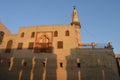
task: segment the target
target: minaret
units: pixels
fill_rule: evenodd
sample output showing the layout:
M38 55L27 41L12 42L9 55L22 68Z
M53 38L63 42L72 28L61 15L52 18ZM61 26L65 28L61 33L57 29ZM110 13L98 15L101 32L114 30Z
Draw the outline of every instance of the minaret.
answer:
M80 30L81 26L78 18L78 15L75 5L74 8L72 15L72 20L71 24L75 29L75 36L77 47L81 48L80 44L81 45L82 44L82 40L80 34Z
M78 17L78 15L75 5L74 8L72 15L72 20L71 25L74 25L79 26L80 29L81 27Z

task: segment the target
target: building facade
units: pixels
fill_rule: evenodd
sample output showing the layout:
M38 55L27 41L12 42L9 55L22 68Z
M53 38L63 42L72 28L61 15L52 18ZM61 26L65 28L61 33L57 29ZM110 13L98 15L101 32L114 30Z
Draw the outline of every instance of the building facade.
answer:
M78 14L76 8L74 7L72 15L72 22L68 25L55 25L41 26L37 26L21 27L19 30L18 34L12 34L1 22L0 25L0 74L0 78L3 80L10 80L8 79L15 80L118 80L119 78L118 70L113 50L110 43L107 47L103 48L95 48L96 44L95 43L87 44L83 44L80 36L80 32L81 26L78 18ZM84 48L81 46L92 46L92 48Z

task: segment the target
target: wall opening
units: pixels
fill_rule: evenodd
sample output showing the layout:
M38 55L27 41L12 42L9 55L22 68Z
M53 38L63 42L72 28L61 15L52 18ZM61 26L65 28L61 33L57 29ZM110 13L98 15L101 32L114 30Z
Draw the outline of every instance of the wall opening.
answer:
M0 31L0 45L2 43L4 35L4 32L2 31Z
M6 48L5 53L10 53L12 48L13 42L14 41L10 40L7 42L7 44Z
M32 38L36 37L35 36L35 32L32 32L31 37Z
M65 32L65 36L69 36L69 31L68 30Z
M18 43L18 48L17 46L18 51L20 49L22 49L23 45L23 43Z
M63 67L63 63L61 61L60 66L62 69Z
M63 41L58 41L57 44L57 48L61 49L62 47L63 49Z
M77 63L77 67L80 68L81 67L80 63Z
M25 61L23 64L24 68L25 67L27 66L27 62Z
M25 37L24 36L24 32L21 33L21 38Z
M58 32L56 30L54 33L54 37L58 37Z
M33 49L34 45L34 42L29 42L28 49Z

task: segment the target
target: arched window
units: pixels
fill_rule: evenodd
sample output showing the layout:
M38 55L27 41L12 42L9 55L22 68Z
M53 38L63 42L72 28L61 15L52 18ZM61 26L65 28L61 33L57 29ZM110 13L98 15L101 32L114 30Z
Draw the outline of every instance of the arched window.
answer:
M58 36L58 32L56 30L54 33L54 37L57 37Z
M35 32L32 32L31 37L32 38L36 37L35 36Z
M22 32L21 35L21 37L24 37L24 32Z
M10 53L12 48L13 41L11 40L10 39L7 43L6 50L5 51L6 53Z
M68 30L65 32L65 36L69 36L69 31Z
M0 44L2 41L4 36L4 32L2 31L0 31Z

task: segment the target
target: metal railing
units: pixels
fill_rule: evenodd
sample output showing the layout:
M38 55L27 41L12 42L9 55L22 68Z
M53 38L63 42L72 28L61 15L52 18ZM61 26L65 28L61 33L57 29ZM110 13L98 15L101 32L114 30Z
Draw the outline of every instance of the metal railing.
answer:
M93 43L87 43L79 44L77 45L81 48L114 48L112 46L112 42L104 43L99 43L91 42Z

